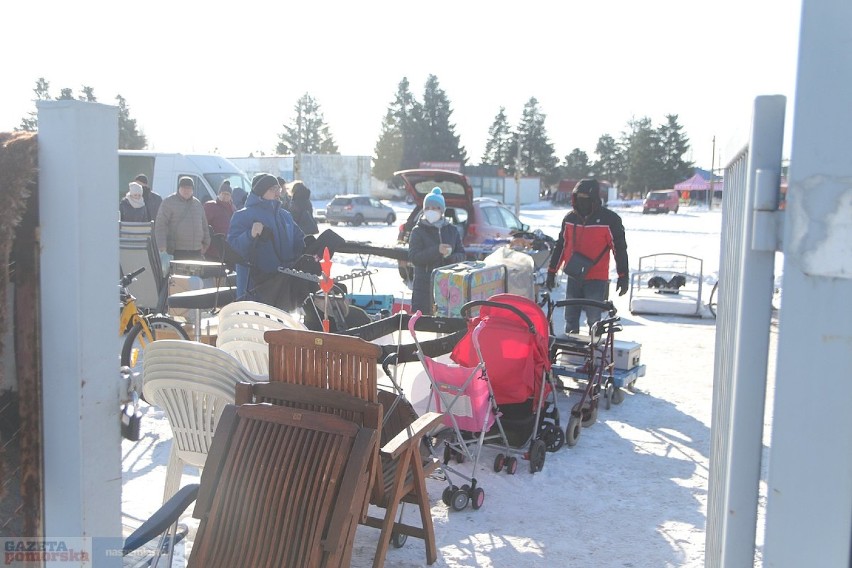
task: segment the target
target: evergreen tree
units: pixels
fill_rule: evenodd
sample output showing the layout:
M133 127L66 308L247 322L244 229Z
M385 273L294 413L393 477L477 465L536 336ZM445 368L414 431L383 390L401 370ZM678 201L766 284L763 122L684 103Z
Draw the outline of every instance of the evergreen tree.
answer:
M651 121L647 116L637 120L635 119L628 122L630 132L623 135L624 144L627 149L626 158L626 172L625 190L630 194L644 196L648 191L661 188L665 185L662 181L662 155L658 131L652 127Z
M93 88L89 86L82 86L81 91L82 89L83 95L78 98L87 102L97 102L94 92Z
M532 96L525 105L520 123L517 129L517 135L512 148L513 155L517 155L517 138L520 137L521 150L520 155L520 170L522 175L529 176L539 176L545 185L551 186L559 180L558 159L555 155L554 147L549 140L544 123L547 116L539 108L537 99Z
M276 147L276 154L297 154L301 153L314 154L338 154L338 149L328 126L325 122L319 103L306 92L297 102L294 108L296 115L289 126L284 125L284 132L279 135L279 141Z
M49 88L49 84L43 77L38 79L35 87L33 90L36 96L36 97L33 101L34 103L41 100L50 100ZM37 131L37 110L32 110L27 116L23 118L20 125L16 130L33 132Z
M455 133L455 125L450 122L452 111L450 102L444 90L440 88L436 75L429 75L424 88L421 131L423 138L421 142L422 151L419 161L460 162L463 166L467 159L466 151L460 144L460 138Z
M592 169L590 164L588 155L583 151L576 147L570 154L565 156L562 166L560 168L560 174L562 179L573 179L580 180L589 176Z
M512 145L514 136L509 125L505 112L505 107L501 106L497 115L488 132L488 139L481 160L481 165L495 165L501 168L505 171L509 171L514 162L514 157L510 152Z
M147 143L145 135L137 129L137 124L136 119L130 118L129 108L125 100L120 94L115 97L118 104L119 111L118 115L119 131L119 149L142 149L146 147Z
M658 136L661 149L662 168L661 177L662 188L673 188L675 184L687 179L693 173L693 162L685 161L683 157L690 149L689 140L682 132L682 126L678 124L678 115L666 115L666 122L658 127Z
M402 132L398 125L397 117L393 113L392 109L388 109L382 123L382 130L375 148L376 156L371 174L378 179L387 181L393 177L393 173L401 168L403 152Z
M599 159L595 163L592 169L596 177L608 181L614 185L621 186L625 180L624 152L622 147L610 134L604 134L599 139L595 151Z
M423 107L415 98L411 92L408 80L405 76L399 84L396 95L387 112L382 124L382 131L376 145L373 169L373 175L378 179L386 181L390 180L394 171L419 167L423 153L421 144L424 139L422 135Z
M56 98L58 99L56 100L75 100L72 89L68 88L65 88L61 89L60 96Z

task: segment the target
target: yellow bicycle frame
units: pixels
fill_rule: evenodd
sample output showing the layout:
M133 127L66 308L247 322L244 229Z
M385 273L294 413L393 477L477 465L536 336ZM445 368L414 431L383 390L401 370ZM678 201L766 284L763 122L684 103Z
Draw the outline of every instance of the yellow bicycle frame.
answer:
M150 343L154 341L154 337L146 319L140 316L134 299L130 299L122 308L120 317L119 336L122 336L131 323L134 327L138 322L142 329L139 339L141 345L143 349ZM134 350L131 355L130 366L135 368L138 351Z

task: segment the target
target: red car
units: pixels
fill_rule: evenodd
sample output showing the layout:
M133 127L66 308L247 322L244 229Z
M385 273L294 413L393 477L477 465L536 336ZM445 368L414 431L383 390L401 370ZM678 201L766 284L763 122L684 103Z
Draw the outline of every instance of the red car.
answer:
M394 175L395 186L405 188L415 205L406 222L399 228L398 245L407 245L410 232L420 217L423 199L436 186L441 188L446 206L445 216L460 230L463 244L467 250L469 258L474 259L480 258L490 247L489 243L502 239L509 239L516 233L529 231L529 226L521 222L512 211L495 199L485 197L473 198L473 190L466 176L454 171L427 169L397 171ZM411 276L407 261L399 261L400 275L406 280L410 280Z

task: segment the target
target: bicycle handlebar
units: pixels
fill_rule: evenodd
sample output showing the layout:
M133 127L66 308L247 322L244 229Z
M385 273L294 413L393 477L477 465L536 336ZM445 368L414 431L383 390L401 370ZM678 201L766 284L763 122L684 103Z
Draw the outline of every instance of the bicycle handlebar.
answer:
M140 274L145 271L145 267L141 267L141 268L122 277L120 283L122 287L126 287Z

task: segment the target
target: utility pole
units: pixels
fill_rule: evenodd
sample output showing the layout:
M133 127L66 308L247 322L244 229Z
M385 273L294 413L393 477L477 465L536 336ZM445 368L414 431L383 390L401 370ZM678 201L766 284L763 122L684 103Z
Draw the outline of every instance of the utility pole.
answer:
M297 132L296 153L294 157L294 180L301 180L301 159L302 137L302 109L300 103L297 115Z
M521 157L521 138L519 133L518 136L517 151L516 162L515 181L516 185L515 202L515 213L516 217L520 217L520 179Z
M714 188L714 174L715 152L715 135L712 140L712 153L711 162L710 179L708 197L708 211L712 209L712 203Z

